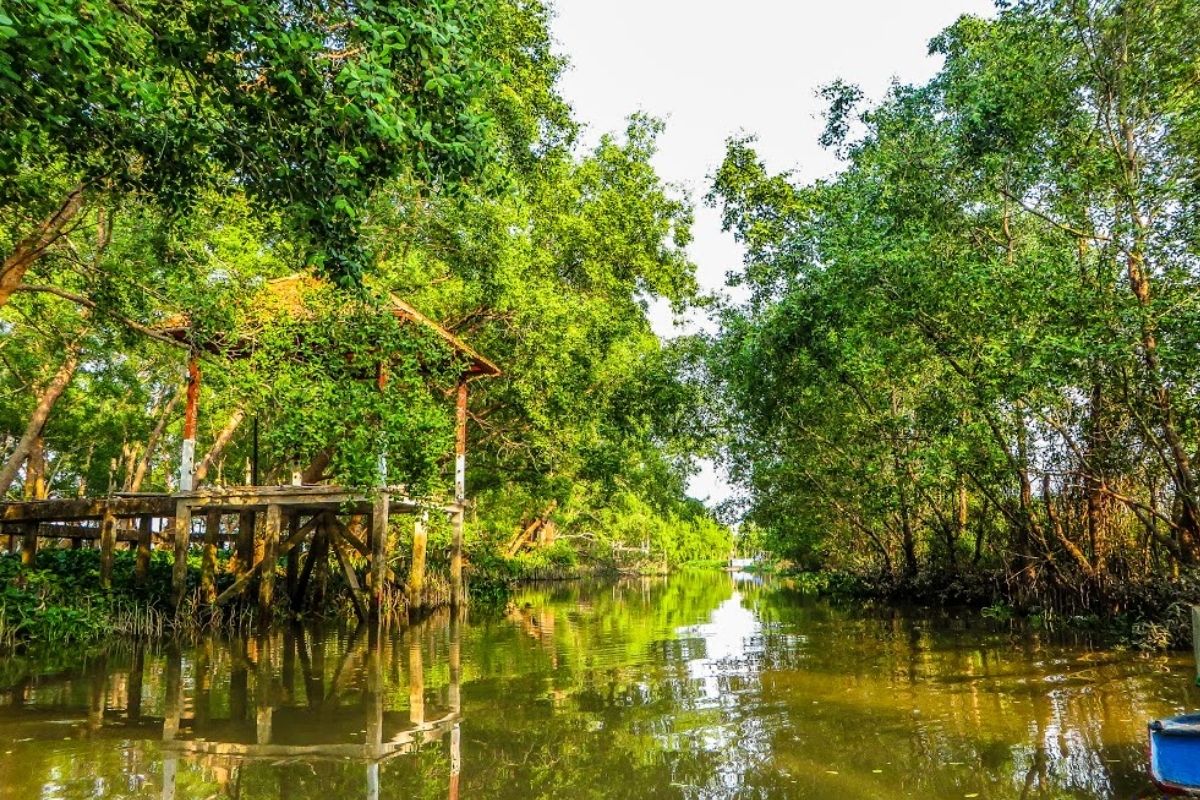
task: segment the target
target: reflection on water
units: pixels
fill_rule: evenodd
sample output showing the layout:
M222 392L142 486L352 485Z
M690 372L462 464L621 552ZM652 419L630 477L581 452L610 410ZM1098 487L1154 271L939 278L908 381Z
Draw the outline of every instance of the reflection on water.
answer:
M259 637L210 639L185 647L116 644L101 656L58 670L48 665L21 675L13 662L0 667L0 798L202 798L346 800L350 798L635 798L1112 798L1151 797L1145 774L1145 722L1200 707L1187 657L1111 653L950 617L928 618L840 609L798 598L782 588L715 573L605 585L560 585L523 592L504 617L457 621L444 614L400 632L289 627Z

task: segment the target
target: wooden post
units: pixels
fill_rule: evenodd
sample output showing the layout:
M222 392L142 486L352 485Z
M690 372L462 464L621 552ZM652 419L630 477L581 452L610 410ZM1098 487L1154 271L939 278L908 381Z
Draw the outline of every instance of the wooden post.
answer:
M194 465L199 396L201 376L197 357L194 352L189 358L188 367L188 382L186 392L186 407L178 485L181 492L190 492L194 487Z
M178 609L182 604L186 592L187 572L187 559L192 516L191 508L184 499L176 502L175 522L173 534L173 562L172 587L173 605Z
M117 521L110 506L106 505L101 524L100 537L101 560L100 567L100 583L102 590L111 588L115 546L117 533L116 528Z
M21 557L22 565L28 567L32 567L35 561L38 547L38 522L27 522L22 524L22 553Z
M408 604L410 612L419 610L423 604L422 596L425 579L427 541L427 533L424 513L415 516L413 536L411 568L408 583Z
M286 558L286 591L289 598L295 595L298 583L301 551L300 543L296 543L288 552ZM289 515L288 522L288 537L289 541L298 532L300 524L299 514L294 513Z
M139 519L139 524L135 570L135 582L140 585L147 580L151 555L153 529L153 517L144 516Z
M263 565L260 571L259 596L259 612L264 621L269 613L272 605L277 551L282 518L282 507L276 504L268 505L265 519L263 539Z
M463 504L459 503L453 513L452 522L452 538L450 571L451 593L451 605L455 608L462 606L465 600L463 580L463 532L465 517L465 509Z
M383 590L387 568L386 561L389 518L389 507L390 499L387 492L381 491L376 494L373 505L371 539L371 591L370 614L377 619L382 606Z
M201 569L201 594L204 602L209 605L214 605L217 598L216 577L217 545L221 521L221 515L219 511L214 509L208 509L206 517L204 545Z
M235 576L240 578L253 566L256 513L252 510L239 512L239 522L238 533L235 546L235 556L233 560Z
M1193 632L1194 655L1196 663L1197 675L1196 683L1200 686L1200 606L1193 606L1192 610Z

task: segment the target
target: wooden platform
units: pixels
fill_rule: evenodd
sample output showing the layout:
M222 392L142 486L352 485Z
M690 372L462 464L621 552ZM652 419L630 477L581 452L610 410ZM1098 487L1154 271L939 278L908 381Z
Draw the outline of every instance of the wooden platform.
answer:
M444 513L453 524L450 572L452 604L460 604L465 598L462 581L462 532L466 501L417 500L406 496L402 488L395 487L366 491L326 485L306 486L289 485L212 488L173 494L118 494L104 498L54 499L0 504L0 532L8 536L10 549L20 549L24 563L32 564L41 540L98 541L101 552L100 588L111 586L113 552L121 541L137 547L135 578L141 582L147 578L151 550L157 545L173 550L172 602L179 607L187 591L187 557L193 544L202 547L201 601L216 607L243 595L257 582L259 610L266 611L274 602L275 574L280 559L286 558L286 586L293 610L305 609L311 580L335 561L349 588L356 613L365 618L380 611L383 587L388 579L389 530L391 514L413 515L413 547L407 590L410 606L419 605L424 580L426 540L425 516ZM232 544L234 584L218 595L216 573L218 548ZM360 577L352 553L362 557L368 567ZM198 531L192 522L199 517L205 522ZM226 525L226 517L236 517L236 525Z

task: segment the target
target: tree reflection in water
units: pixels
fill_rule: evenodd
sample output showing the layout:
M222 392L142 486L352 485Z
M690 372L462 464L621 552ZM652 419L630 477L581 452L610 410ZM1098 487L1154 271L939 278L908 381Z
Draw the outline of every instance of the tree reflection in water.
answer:
M460 621L440 614L402 632L283 626L263 636L206 639L184 647L119 644L73 664L7 662L0 705L0 798L209 798L325 800L458 797L487 798L786 798L1127 798L1146 790L1144 722L1200 706L1185 657L1109 653L1071 641L980 623L968 615L912 616L889 610L838 608L799 597L777 583L735 582L725 574L702 573L618 583L549 585L522 592L503 615Z

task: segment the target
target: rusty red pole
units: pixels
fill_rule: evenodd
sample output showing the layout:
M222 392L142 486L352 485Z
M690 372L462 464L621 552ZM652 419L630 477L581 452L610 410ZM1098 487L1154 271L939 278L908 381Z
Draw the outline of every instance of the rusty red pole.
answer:
M188 383L186 393L186 404L179 481L179 491L192 491L193 486L195 450L201 377L197 355L192 352L188 364Z
M456 407L455 448L455 499L461 503L465 499L465 463L467 440L467 420L468 384L466 378L461 377L457 386Z

